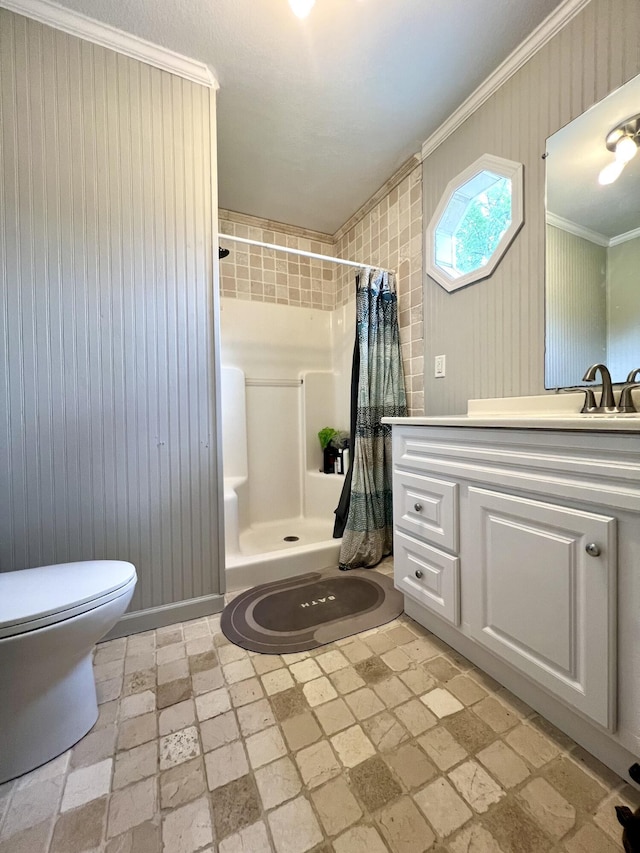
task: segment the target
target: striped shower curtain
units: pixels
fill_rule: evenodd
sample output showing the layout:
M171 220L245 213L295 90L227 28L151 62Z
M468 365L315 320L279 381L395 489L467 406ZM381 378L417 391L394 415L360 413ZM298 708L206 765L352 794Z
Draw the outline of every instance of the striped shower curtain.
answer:
M391 427L380 423L382 417L407 416L406 395L399 337L397 295L394 274L366 267L357 278L356 313L356 342L352 383L358 382L352 397L352 409L355 401L355 425L352 418L352 442L351 469L345 483L344 499L348 498L348 513L343 498L341 504L346 520L342 534L340 565L342 570L374 566L385 556L391 553L393 541ZM340 506L337 511L336 527L340 526Z

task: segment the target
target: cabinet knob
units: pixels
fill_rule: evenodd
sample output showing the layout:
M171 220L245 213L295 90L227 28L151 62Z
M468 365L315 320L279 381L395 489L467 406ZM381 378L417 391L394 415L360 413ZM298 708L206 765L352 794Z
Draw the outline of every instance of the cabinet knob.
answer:
M600 547L595 543L590 543L586 545L585 549L588 554L593 557L599 556L601 552Z
M421 504L417 502L414 505L414 510L417 512L421 512L423 508L422 504Z
M423 572L420 570L416 570L415 573L415 577L419 579L421 579L423 576Z

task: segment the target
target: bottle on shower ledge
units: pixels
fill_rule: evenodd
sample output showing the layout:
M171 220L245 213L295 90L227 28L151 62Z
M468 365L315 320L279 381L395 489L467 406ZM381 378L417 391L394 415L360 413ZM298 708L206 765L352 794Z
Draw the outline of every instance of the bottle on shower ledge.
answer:
M349 449L348 445L346 445L339 449L335 462L335 466L334 470L336 474L346 475L349 467Z
M323 470L325 474L333 474L336 470L336 459L339 452L338 449L331 445L327 445L324 449L323 454Z

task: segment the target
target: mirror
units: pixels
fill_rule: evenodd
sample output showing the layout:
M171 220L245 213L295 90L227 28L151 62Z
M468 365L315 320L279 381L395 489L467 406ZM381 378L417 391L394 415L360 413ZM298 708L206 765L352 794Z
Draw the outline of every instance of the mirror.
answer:
M485 154L449 182L426 230L427 261L427 273L445 289L450 292L491 275L523 222L522 203L522 164Z
M620 136L625 135L640 144L636 123L626 121L640 113L640 79L639 75L547 139L546 151L546 323L545 388L583 385L582 376L591 363L604 362L609 368L614 382L624 382L629 372L640 365L640 151L636 157L632 145L626 144L626 153L615 149ZM602 185L598 176L606 167L605 178L619 175L613 182Z

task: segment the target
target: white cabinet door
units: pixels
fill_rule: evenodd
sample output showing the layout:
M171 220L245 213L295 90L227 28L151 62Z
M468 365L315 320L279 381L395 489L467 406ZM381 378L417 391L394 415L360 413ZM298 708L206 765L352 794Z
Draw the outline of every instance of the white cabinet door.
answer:
M615 518L478 488L469 488L470 531L474 564L465 570L463 607L473 637L481 644L593 720L610 729L615 729L616 522Z
M459 624L459 572L460 558L449 555L396 529L394 537L394 576L395 586L402 592L409 595L425 607L455 625Z

